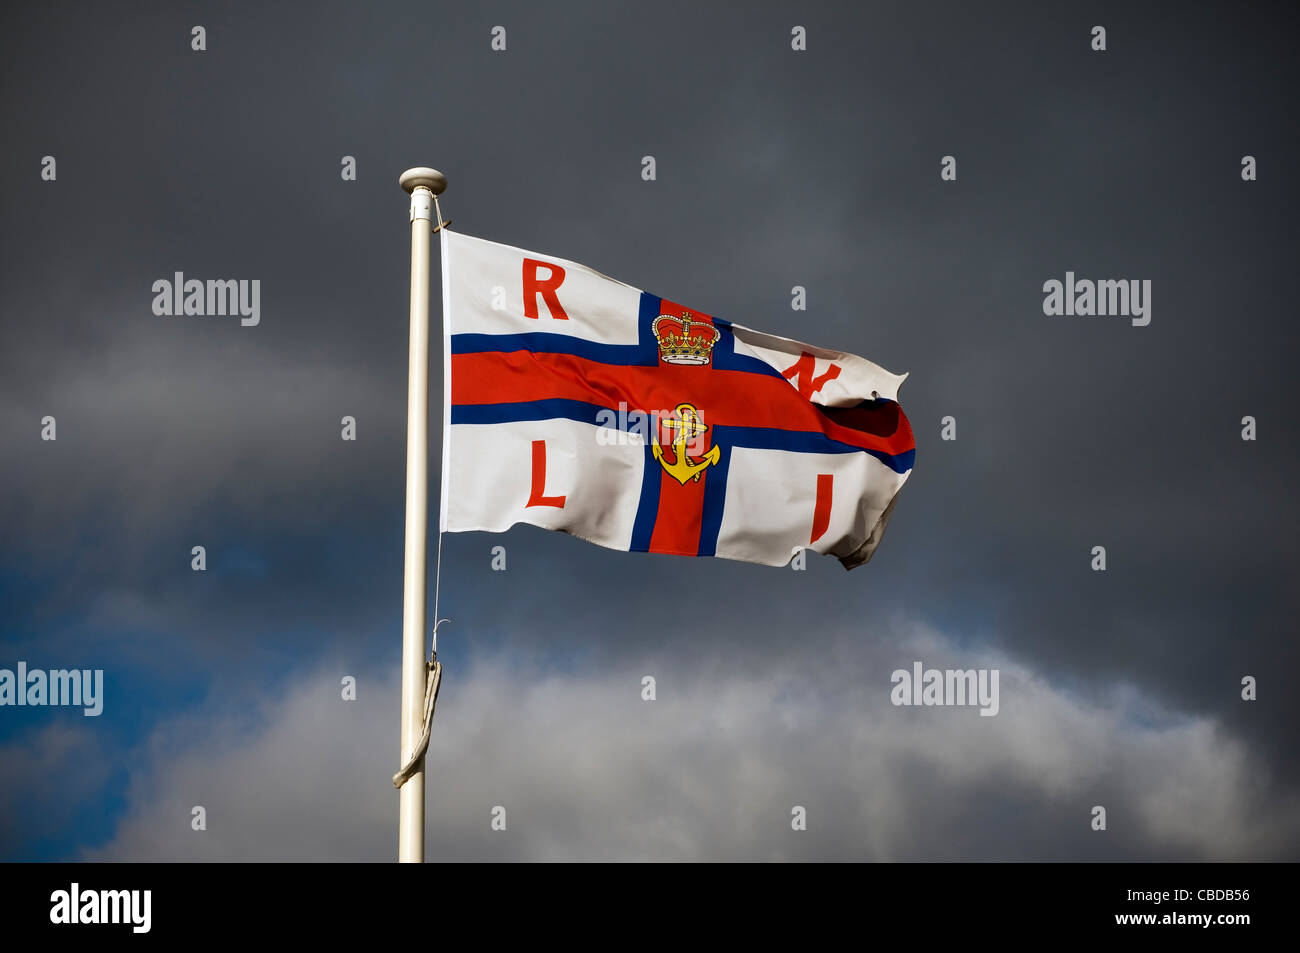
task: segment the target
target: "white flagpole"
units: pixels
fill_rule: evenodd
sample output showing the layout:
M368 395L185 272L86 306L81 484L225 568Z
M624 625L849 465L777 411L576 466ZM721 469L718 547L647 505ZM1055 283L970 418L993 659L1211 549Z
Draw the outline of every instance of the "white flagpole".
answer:
M429 336L429 278L433 196L446 190L446 177L429 167L407 169L399 178L400 186L411 195L410 212L411 242L410 323L408 382L406 495L403 595L403 624L401 698L401 764L407 763L423 731L426 684L426 652ZM423 762L399 789L399 862L421 863L424 859L425 772Z

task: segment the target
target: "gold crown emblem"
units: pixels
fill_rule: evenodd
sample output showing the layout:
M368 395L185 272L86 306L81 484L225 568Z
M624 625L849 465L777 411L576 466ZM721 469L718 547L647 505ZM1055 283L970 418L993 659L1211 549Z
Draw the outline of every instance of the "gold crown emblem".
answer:
M666 363L690 365L709 364L712 349L720 338L720 333L717 328L704 322L692 321L690 311L683 311L680 318L669 314L660 314L652 324L652 331L658 343L661 358Z

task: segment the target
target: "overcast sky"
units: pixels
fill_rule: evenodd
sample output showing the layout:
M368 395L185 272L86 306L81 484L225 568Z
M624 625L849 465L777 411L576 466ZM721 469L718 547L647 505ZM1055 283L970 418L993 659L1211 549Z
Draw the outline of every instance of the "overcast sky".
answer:
M807 571L611 551L531 527L444 539L440 656L446 668L430 755L428 859L1300 860L1300 814L1296 379L1296 11L1185 4L1173 15L1108 4L745 4L443 4L317 5L305 17L286 4L6 4L0 18L4 145L0 158L0 668L103 668L105 711L0 707L0 859L390 859L395 856L409 231L399 172L426 163L448 174L442 211L465 233L581 262L624 282L754 328L860 354L908 378L899 395L917 435L917 463L873 562L847 574L833 558L810 556ZM1000 670L1000 712L892 706L890 672L914 664ZM174 274L261 280L261 321L154 315L152 283ZM1044 316L1043 282L1078 277L1151 280L1151 319ZM691 593L686 614L664 611L667 591ZM490 569L492 546L507 547L507 571ZM342 416L356 417L358 440L340 440ZM792 806L807 808L807 831L791 831ZM192 572L190 548L202 544L208 571ZM791 310L792 286L807 288L807 311ZM641 701L642 676L657 678L657 700ZM1241 699L1243 676L1258 678L1258 700ZM207 808L207 831L190 829L193 806ZM344 675L357 678L356 702L339 697ZM940 440L942 417L956 417L957 440ZM1257 158L1258 181L1241 180L1245 155ZM57 418L57 441L40 439L44 416ZM793 26L806 27L807 50L791 50Z

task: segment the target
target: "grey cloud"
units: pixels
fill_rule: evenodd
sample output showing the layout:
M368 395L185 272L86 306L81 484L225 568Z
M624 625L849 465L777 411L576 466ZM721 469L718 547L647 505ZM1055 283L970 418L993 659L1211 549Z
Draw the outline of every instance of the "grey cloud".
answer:
M762 670L729 674L726 664L679 670L647 662L579 674L549 674L496 657L446 676L431 747L427 814L429 859L596 860L949 860L974 855L989 859L1294 859L1300 844L1300 806L1243 744L1211 719L1165 710L1130 687L1114 690L1101 704L1081 699L1004 655L966 652L932 629L900 623L889 642L834 638L835 665L814 662L792 645ZM87 859L171 860L392 859L396 796L386 780L395 766L395 685L390 677L363 674L354 703L339 700L340 668L325 666L290 685L283 697L246 710L182 719L155 736L133 774L128 813L110 843ZM983 719L972 709L892 707L888 672L915 659L933 667L998 667L1001 672L1002 713ZM189 831L189 809L196 803L208 808L209 831ZM1109 831L1093 832L1089 825L1093 804L1107 807ZM640 700L641 676L657 673L657 701ZM792 806L808 809L808 831L791 831ZM489 830L491 810L506 807L507 831ZM1024 805L1013 822L1000 817L1007 803Z

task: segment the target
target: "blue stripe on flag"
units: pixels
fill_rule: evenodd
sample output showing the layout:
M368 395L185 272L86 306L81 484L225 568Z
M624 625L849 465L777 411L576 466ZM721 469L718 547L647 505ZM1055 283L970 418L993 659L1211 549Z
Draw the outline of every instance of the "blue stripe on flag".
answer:
M599 405L570 399L556 398L535 401L489 404L456 404L451 407L451 424L491 424L552 419L568 419L599 426L609 426L596 418L598 414L608 409ZM609 411L614 414L615 424L619 422L617 412Z
M653 454L652 443L647 443L645 447L645 463L643 473L643 481L631 538L630 550L636 552L649 552L650 544L657 517L661 485L661 469Z
M569 335L544 332L530 332L518 334L503 334L462 333L451 335L451 353L458 354L493 352L505 353L523 351L570 355L602 363L625 366L645 364L643 345L616 345L604 344Z
M715 317L712 322L719 329L721 336L714 349L712 360L713 366L719 369L744 371L778 377L784 379L782 373L771 365L751 355L737 353L736 348L736 339L732 330L731 322Z
M641 350L641 359L635 363L644 366L657 366L659 362L658 344L653 334L653 322L660 315L662 299L642 291L639 305L638 326L639 346Z
M768 428L715 425L711 428L714 442L720 445L811 453L868 453L899 474L912 469L915 455L914 449L895 456L875 449L866 449L835 440L819 432L792 431ZM487 424L550 419L568 419L599 426L610 426L596 417L603 411L606 417L613 415L615 427L631 429L633 423L626 417L620 418L616 411L599 405L570 399L555 398L535 401L491 404L458 404L451 407L451 424Z
M720 455L719 461L705 473L705 488L698 555L711 557L715 555L724 509L732 447L731 443L719 442L715 433L715 443L719 447Z
M728 445L758 449L769 449L811 453L846 453L859 452L871 455L896 472L902 474L912 468L915 455L915 449L896 455L873 449L866 449L835 440L819 432L791 431L767 428L715 425L712 429L714 442L721 443L725 441Z

